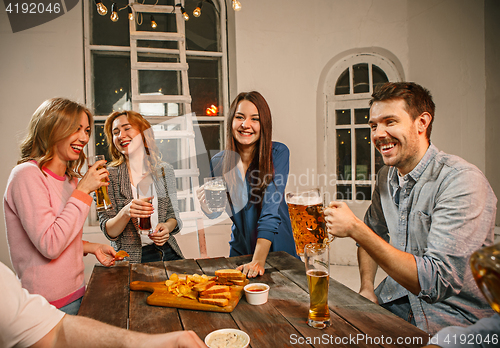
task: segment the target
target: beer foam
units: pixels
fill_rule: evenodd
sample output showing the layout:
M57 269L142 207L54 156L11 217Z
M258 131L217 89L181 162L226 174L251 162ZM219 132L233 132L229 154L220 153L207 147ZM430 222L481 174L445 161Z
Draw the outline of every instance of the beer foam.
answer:
M321 197L318 196L314 197L305 197L298 195L287 199L287 203L297 205L304 205L308 206L321 204L323 203Z

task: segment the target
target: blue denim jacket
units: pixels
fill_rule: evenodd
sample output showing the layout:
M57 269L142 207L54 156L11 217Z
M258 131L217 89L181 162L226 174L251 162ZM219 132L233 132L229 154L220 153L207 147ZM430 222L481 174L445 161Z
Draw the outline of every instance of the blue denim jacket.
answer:
M388 277L375 289L380 303L387 303L408 295L417 326L432 335L444 327L452 325L463 326L472 324L481 318L490 316L494 313L482 295L473 278L469 264L469 258L475 250L493 243L496 208L497 199L486 178L478 168L458 157L440 152L432 143L423 158L415 168L403 178L404 182L400 188L396 167L383 167L379 173L371 205L365 214L365 223L386 241L391 243L395 248L414 255L417 266L418 276L421 292L416 296L397 283L394 279Z
M237 178L237 183L233 189L228 188L229 195L231 200L227 205L226 210L233 223L230 243L230 256L235 256L251 254L255 251L256 243L258 238L266 239L272 242L270 251L285 251L298 259L287 205L284 197L284 193L288 178L289 168L289 150L286 145L278 142L272 142L272 161L274 170L273 179L266 188L261 201L261 206L251 201L252 195L250 182L252 174L248 171L244 179L238 169L234 168ZM225 151L215 154L210 163L212 176L222 176L222 163ZM205 214L210 218L217 218L221 213Z

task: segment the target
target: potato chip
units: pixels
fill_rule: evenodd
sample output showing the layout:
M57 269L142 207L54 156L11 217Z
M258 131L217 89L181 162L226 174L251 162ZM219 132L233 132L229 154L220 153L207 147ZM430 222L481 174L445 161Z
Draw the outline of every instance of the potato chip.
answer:
M130 257L130 256L126 251L122 250L121 250L117 252L115 256L115 259L122 259L126 257Z

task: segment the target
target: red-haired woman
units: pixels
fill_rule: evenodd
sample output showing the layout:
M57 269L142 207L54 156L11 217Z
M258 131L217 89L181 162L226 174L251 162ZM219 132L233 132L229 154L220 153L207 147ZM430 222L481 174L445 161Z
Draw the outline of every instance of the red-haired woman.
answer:
M112 204L112 208L98 213L101 229L104 233L116 250L126 250L130 256L130 261L135 263L146 262L175 260L184 258L174 236L179 232L182 226L179 214L175 176L172 165L161 161L150 123L138 113L133 111L113 112L106 120L104 130L107 139L112 160L108 165L110 185L108 191ZM137 185L146 181L154 183L154 193L152 202L137 199ZM153 232L148 235L140 234L137 218L151 217Z
M286 145L278 142L272 142L272 121L270 109L264 97L256 91L239 93L231 105L227 123L227 133L226 150L214 156L211 161L212 176L224 176L229 194L228 212L233 222L230 246L230 256L253 254L252 262L237 267L250 278L264 274L265 262L269 251L285 251L297 257L288 210L284 197L284 191L287 183L289 168L289 150ZM221 213L213 213L206 204L204 188L198 189L198 195L203 211L211 218L217 217Z

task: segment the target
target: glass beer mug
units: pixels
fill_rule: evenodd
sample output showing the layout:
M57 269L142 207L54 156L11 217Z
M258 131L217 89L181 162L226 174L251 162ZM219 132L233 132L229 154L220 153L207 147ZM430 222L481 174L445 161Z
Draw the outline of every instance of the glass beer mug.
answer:
M329 240L325 225L325 221L323 212L324 208L323 199L319 189L315 189L301 192L290 192L286 193L285 199L287 203L296 247L297 255L304 256L304 246L310 243L329 243L333 238Z
M473 275L479 288L489 303L493 310L500 314L500 242L495 245L482 248L473 253L470 260L470 264Z

